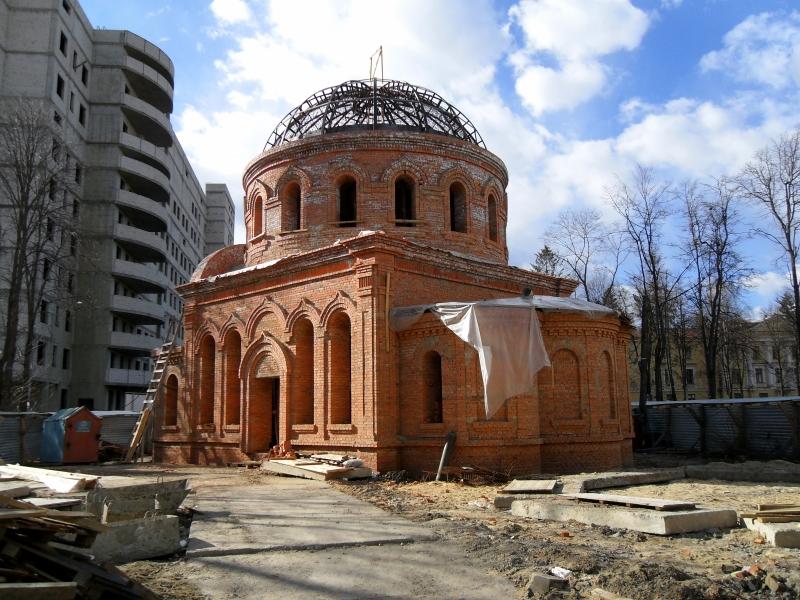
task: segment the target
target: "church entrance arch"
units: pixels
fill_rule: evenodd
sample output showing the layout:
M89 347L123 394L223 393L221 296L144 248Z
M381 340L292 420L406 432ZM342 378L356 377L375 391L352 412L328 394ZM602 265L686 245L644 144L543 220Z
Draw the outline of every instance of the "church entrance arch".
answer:
M245 420L243 426L242 451L249 454L266 453L272 447L281 443L287 439L286 400L287 396L288 364L283 348L273 339L266 337L262 342L249 349L242 360L241 375L244 384Z

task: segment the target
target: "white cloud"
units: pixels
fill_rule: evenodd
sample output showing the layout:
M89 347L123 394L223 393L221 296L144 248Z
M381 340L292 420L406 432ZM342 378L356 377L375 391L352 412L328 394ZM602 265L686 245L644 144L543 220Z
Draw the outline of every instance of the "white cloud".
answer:
M213 0L210 6L211 10L217 19L224 25L245 22L252 18L250 9L244 0Z
M516 83L516 90L524 105L536 116L548 111L572 108L590 99L602 90L606 80L605 69L600 63L590 61L588 62L568 62L557 69L536 65L531 65L520 70Z
M541 51L550 53L559 58L572 61L590 59L610 54L620 50L633 50L638 46L649 25L649 20L646 14L626 0L594 0L587 2L580 0L522 0L519 4L511 8L510 15L519 25L525 34L527 50L535 52Z
M775 89L784 89L790 86L800 86L800 12L793 12L789 14L763 13L748 17L725 35L723 48L708 53L701 58L700 65L703 71L718 70L731 75L738 81L769 86Z
M789 282L788 273L780 273L773 271L768 271L750 276L746 281L745 284L754 294L758 295L761 299L770 301L774 298L788 286Z
M517 74L516 91L525 106L536 116L548 111L574 108L598 94L605 86L609 69L598 60L604 56L622 50L632 50L638 47L649 25L649 16L626 0L596 0L590 3L573 0L523 0L508 11L511 21L519 26L524 36L524 45L509 58ZM545 63L543 59L549 59L552 64Z
M661 7L668 10L673 9L679 8L683 4L683 0L661 0Z

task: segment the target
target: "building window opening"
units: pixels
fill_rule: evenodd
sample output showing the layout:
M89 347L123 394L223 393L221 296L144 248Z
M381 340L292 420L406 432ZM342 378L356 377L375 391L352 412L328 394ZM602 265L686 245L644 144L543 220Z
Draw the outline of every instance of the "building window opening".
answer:
M261 197L257 196L254 203L253 212L253 237L263 234L263 202Z
M330 380L331 397L330 402L330 418L332 424L351 424L352 413L351 370L351 325L349 317L343 312L337 312L331 319L328 328L329 350L329 364L328 373Z
M224 355L225 395L224 399L225 413L225 424L231 426L236 426L240 424L240 410L241 388L239 375L239 371L241 359L241 338L239 333L235 330L231 330L225 337L224 348Z
M211 336L207 335L201 343L199 356L200 364L199 372L200 378L200 399L199 424L204 425L213 424L214 414L215 367L215 342Z
M488 235L490 240L496 242L498 238L497 219L497 203L494 195L490 194L488 198Z
M395 221L398 226L414 226L415 215L414 194L414 185L412 180L407 177L399 177L395 182Z
M450 186L449 191L450 223L450 230L463 233L467 231L467 213L466 190L463 184L456 182Z
M424 355L423 374L424 396L424 415L425 423L443 423L443 396L442 373L442 362L441 357L436 351L430 351Z
M165 386L164 414L163 421L164 426L173 427L177 425L178 386L178 378L173 374L167 378Z
M294 393L294 424L314 424L314 333L313 326L307 318L300 318L294 326L295 353L296 357L294 375L295 380Z
M352 178L348 177L341 182L338 188L338 212L337 219L339 227L355 227L357 219L357 190L356 181Z
M295 182L287 185L284 192L284 197L282 205L284 212L284 231L295 231L301 229L301 190L299 185Z

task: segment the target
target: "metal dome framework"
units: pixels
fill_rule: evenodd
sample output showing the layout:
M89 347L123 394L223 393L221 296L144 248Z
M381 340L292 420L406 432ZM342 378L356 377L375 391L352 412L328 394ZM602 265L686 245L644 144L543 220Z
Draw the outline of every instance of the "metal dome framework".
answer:
M367 79L349 81L316 92L287 114L272 132L265 146L265 151L287 142L317 135L350 129L376 130L383 129L398 129L451 136L477 145L485 149L484 141L474 125L464 114L432 90L396 80Z

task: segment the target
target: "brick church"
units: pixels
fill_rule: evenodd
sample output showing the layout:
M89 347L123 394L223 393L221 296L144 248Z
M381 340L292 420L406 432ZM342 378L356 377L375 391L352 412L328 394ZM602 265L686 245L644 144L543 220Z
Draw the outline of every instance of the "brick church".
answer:
M184 346L173 352L156 409L155 461L217 464L264 456L271 447L288 441L295 449L355 454L376 470L435 470L447 432L457 432L452 463L521 472L557 472L617 467L631 462L632 421L627 397L629 328L613 314L594 315L565 307L535 311L550 365L530 375L529 391L504 401L502 407L487 418L478 353L428 311L402 331L390 325L393 310L414 305L520 297L524 289L536 296L569 297L576 282L509 266L506 240L508 175L503 161L487 150L478 131L461 112L432 91L395 80L350 81L317 92L289 113L272 133L264 150L244 171L246 243L229 246L207 257L180 291L184 299Z

